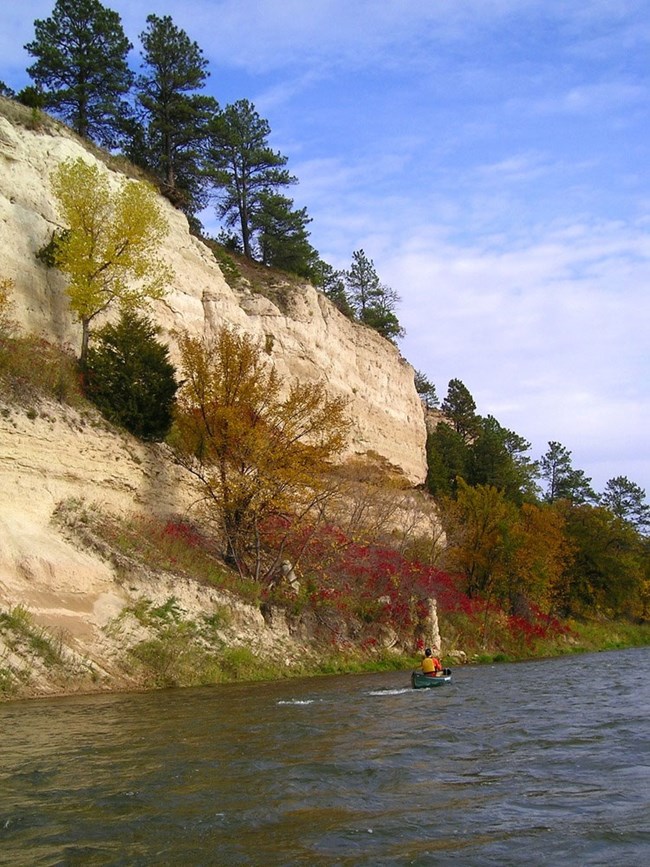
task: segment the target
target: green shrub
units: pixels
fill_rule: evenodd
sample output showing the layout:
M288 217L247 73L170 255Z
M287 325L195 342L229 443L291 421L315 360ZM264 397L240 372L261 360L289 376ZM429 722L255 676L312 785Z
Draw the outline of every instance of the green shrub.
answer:
M118 323L105 326L96 336L97 345L89 349L86 366L86 394L110 421L124 427L134 435L144 440L158 441L163 439L171 427L173 406L177 387L174 368L170 361L168 348L156 339L159 329L147 319L132 312L123 312Z

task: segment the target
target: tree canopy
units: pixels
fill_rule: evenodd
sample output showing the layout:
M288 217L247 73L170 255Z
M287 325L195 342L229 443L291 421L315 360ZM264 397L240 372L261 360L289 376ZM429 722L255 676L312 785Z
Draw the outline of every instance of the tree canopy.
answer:
M134 77L128 65L127 56L132 47L124 33L119 15L95 0L57 0L50 18L35 21L35 39L24 47L37 60L27 71L43 94L43 105L53 110L69 123L78 134L92 139L108 147L114 147L123 135L129 111L125 96L130 90Z

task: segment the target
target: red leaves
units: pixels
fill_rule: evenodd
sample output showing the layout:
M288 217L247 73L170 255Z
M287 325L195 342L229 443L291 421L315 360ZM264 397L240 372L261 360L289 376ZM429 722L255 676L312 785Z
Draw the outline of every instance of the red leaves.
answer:
M346 620L351 618L370 624L385 624L403 635L411 635L428 616L428 600L434 598L444 625L444 615L458 613L464 616L469 628L477 634L484 629L486 611L505 628L514 643L530 648L539 640L562 631L559 623L544 616L542 612L532 607L530 619L507 615L495 604L488 604L480 596L468 597L461 589L464 585L462 577L443 572L431 566L407 559L394 549L384 546L359 542L349 538L337 527L331 525L290 527L285 518L276 524L269 522L264 529L265 542L272 546L274 539L281 537L284 541L283 553L296 565L307 590L306 604L316 612L325 611Z

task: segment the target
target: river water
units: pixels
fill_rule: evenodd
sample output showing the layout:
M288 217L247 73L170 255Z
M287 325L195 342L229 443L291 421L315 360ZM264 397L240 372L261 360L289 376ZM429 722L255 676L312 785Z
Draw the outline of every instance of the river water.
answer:
M143 694L67 698L0 705L0 865L446 865L644 865L650 863L650 648L518 664L456 668L452 684L431 690L411 690L407 673L315 678L254 685L234 685Z

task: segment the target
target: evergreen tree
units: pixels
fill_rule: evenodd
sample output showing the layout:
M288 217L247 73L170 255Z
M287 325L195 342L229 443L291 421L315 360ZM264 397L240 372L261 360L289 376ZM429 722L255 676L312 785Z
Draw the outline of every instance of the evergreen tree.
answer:
M428 378L425 374L420 371L416 370L414 377L415 388L418 394L423 401L428 410L439 405L439 401L436 391L436 387Z
M316 286L324 293L343 315L350 319L354 319L355 315L351 305L350 300L347 294L345 280L345 272L337 270L327 263L319 259L315 265L312 273L312 277Z
M405 335L405 330L400 324L394 310L399 298L396 292L388 287L382 286L382 295L372 304L367 308L361 321L392 342L396 339Z
M467 476L469 457L468 447L462 436L448 424L444 422L439 422L434 431L428 434L426 448L428 469L426 483L428 491L436 497L457 495L458 479Z
M566 499L575 504L582 504L596 501L596 496L590 484L592 479L586 477L583 471L574 469L571 460L571 452L558 442L551 440L548 444L549 448L540 461L540 475L547 483L544 499L548 502L552 503L560 499Z
M110 148L116 146L122 135L129 112L127 103L123 98L130 90L134 76L128 66L127 56L132 46L124 33L119 15L95 0L57 0L51 18L35 21L35 39L24 47L37 60L27 71L43 94L44 107L51 109L69 123L79 135L90 138Z
M650 526L650 506L645 502L645 491L639 486L624 476L618 476L608 481L604 492L600 498L600 504L608 509L617 517L629 522L642 533Z
M461 380L455 378L449 381L447 394L441 406L441 410L450 420L457 432L467 443L475 438L479 432L481 419L476 412L476 404L470 392Z
M213 117L210 126L210 141L207 172L218 191L218 216L226 221L227 227L239 226L244 254L249 258L253 258L253 241L255 230L255 215L260 212L262 198L297 181L285 167L288 158L269 147L270 125L257 112L253 104L244 99L226 107L223 111Z
M311 219L307 215L306 208L294 210L292 200L277 193L263 191L260 195L251 220L251 227L255 233L262 263L310 279L318 260L318 254L308 241L309 233L306 228Z
M468 482L472 485L491 485L502 491L509 500L521 505L525 499L532 500L536 492L536 478L539 466L526 455L532 445L515 433L505 428L492 416L488 415L485 419L481 419L478 434L470 447Z
M170 361L168 348L155 338L159 330L147 319L129 311L123 311L117 324L104 326L96 335L97 345L89 348L86 371L86 393L108 419L122 426L141 439L158 441L164 439L171 426L175 395L178 387L173 366Z
M209 74L206 70L207 63L198 44L190 39L186 32L175 25L170 16L159 17L153 13L147 17L147 28L141 35L144 74L137 78L137 96L145 126L133 128L130 155L135 161L149 169L160 178L166 195L187 213L193 216L207 204L207 195L202 167L210 120L219 109L215 99L196 93L204 87Z
M348 293L357 316L362 322L366 312L381 292L381 285L373 261L367 257L363 249L353 251L351 267L346 273L346 280Z
M396 292L389 287L382 285L377 274L373 261L367 257L363 249L353 252L351 267L345 276L348 296L352 307L359 321L369 326L390 340L405 335L403 330L394 311L400 299Z

